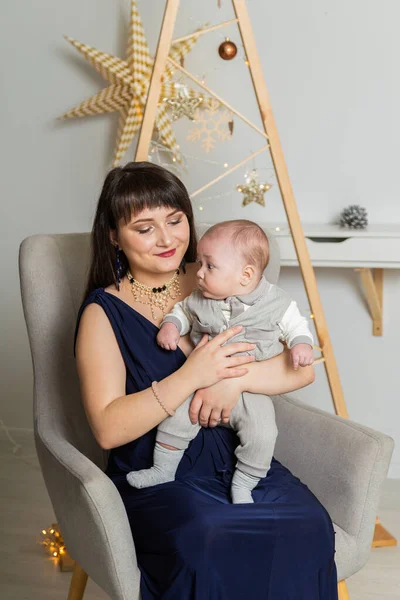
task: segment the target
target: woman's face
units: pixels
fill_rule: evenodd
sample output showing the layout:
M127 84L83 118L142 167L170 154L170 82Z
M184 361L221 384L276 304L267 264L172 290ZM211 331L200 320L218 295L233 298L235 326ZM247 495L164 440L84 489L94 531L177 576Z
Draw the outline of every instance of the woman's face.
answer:
M132 274L149 273L170 273L178 268L188 248L190 236L190 229L187 217L183 211L166 207L152 209L145 209L140 213L132 217L127 224L122 219L119 225L116 240L128 259Z

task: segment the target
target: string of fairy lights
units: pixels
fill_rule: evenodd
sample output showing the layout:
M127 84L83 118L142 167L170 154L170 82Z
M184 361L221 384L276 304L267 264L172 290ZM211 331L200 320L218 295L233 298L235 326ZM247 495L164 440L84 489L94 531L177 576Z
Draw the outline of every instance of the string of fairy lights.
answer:
M46 549L49 555L53 558L57 559L66 552L66 549L64 541L58 527L58 523L54 523L47 529L43 529L41 533L43 537L41 543Z
M245 183L236 185L233 189L218 193L205 196L201 196L200 205L192 199L192 203L195 209L201 212L204 210L204 203L211 200L216 200L230 196L235 189L241 194L245 190L246 186L252 185L250 192L250 199L260 197L273 186L272 180L276 177L273 167L257 168L253 163L252 167L247 169L244 174ZM159 139L153 139L150 144L148 159L149 162L154 162L174 172L177 176L181 176L183 172L188 172L188 161L195 161L211 165L218 168L222 171L229 168L229 163L205 158L187 153L180 152L181 161L179 163L176 157L172 151L164 146ZM268 183L258 183L257 178L259 172L263 172L267 173ZM243 206L250 202L244 199ZM248 184L252 177L253 184Z

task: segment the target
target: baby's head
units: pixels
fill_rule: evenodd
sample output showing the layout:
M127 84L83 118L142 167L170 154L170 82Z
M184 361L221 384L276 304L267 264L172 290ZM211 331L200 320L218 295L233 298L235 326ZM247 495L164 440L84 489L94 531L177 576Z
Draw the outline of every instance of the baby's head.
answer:
M219 223L214 225L206 232L198 243L197 252L197 260L199 264L199 271L197 272L198 286L206 298L219 299L224 299L230 296L248 294L256 288L268 263L269 257L269 246L267 237L262 229L256 223L246 220L233 220Z

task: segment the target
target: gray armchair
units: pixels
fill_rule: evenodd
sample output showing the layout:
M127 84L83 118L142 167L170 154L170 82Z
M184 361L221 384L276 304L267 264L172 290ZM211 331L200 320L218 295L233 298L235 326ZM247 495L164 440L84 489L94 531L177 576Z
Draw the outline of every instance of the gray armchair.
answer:
M34 235L22 241L20 251L20 273L22 300L32 354L34 374L34 428L36 447L48 492L69 553L76 562L68 600L82 600L88 575L114 600L140 600L140 574L137 566L135 550L125 509L115 486L104 473L108 453L99 447L90 429L81 402L73 352L73 339L77 312L81 302L89 255L89 234L84 234ZM386 435L283 396L276 396L274 400L279 433L275 456L308 486L330 513L336 532L336 558L340 599L348 598L344 580L357 571L366 563L371 546L381 487L386 476L393 448L393 440ZM279 253L276 245L271 238L271 260L266 277L275 282L279 274Z

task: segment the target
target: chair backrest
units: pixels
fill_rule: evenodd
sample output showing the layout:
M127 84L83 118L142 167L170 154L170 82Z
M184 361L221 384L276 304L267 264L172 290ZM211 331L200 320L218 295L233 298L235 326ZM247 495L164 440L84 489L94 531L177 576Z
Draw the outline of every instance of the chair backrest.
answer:
M54 442L54 432L59 440L65 439L101 468L105 467L108 453L100 448L91 431L80 398L79 385L73 353L73 341L78 310L82 302L90 254L90 233L75 234L36 235L23 240L20 250L20 275L22 300L32 355L34 374L34 428L36 444L43 444L49 449ZM269 236L271 258L265 274L269 281L276 282L279 274L279 249L273 237Z
M22 301L31 349L34 374L34 429L36 444L42 444L51 450L55 439L66 440L101 468L105 467L107 454L98 444L91 431L80 399L79 386L73 350L73 344L77 313L83 298L84 289L90 254L90 233L76 234L36 235L23 240L20 250L20 274ZM42 468L46 480L46 469L42 463Z

